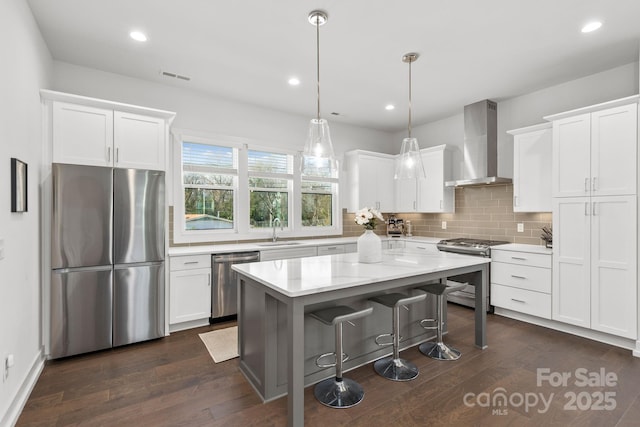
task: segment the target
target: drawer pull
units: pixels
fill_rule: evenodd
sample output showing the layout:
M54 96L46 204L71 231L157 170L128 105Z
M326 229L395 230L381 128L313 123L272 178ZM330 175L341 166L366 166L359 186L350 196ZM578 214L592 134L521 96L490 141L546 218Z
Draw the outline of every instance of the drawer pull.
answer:
M521 279L526 279L526 277L517 275L513 275L512 273L511 277Z
M515 299L516 298L511 298L512 301L520 303L527 303L523 300Z
M338 248L335 246L331 247L326 247L326 250L335 250Z
M416 249L426 250L428 248L421 246L416 246Z
M514 260L526 261L527 259L523 257L519 257L514 256L510 257Z
M187 262L184 262L184 265L197 264L200 262L198 261L191 261Z

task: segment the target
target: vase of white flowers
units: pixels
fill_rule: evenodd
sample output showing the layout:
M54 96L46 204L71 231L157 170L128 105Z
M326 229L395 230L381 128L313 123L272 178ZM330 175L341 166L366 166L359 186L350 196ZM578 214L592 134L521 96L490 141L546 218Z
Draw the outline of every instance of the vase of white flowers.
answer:
M364 226L365 231L357 240L358 261L364 263L376 263L382 261L381 240L379 236L375 234L374 230L376 226L376 221L384 221L384 219L379 211L375 209L366 207L356 212L355 217L356 224Z

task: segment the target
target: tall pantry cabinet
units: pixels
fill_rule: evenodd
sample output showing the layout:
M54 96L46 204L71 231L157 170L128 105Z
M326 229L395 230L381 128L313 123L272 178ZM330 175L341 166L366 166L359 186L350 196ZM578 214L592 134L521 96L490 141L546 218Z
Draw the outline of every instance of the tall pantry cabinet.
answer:
M545 117L553 123L552 159L553 235L552 319L630 339L637 339L637 192L638 96L619 100Z

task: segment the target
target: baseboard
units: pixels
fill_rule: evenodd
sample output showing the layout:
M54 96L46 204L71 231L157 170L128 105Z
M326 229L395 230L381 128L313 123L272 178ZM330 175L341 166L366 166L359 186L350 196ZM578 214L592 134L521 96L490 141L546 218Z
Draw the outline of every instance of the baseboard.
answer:
M601 342L633 351L633 356L640 357L640 349L636 349L636 341L630 339L619 337L605 333L584 328L548 319L541 318L534 316L506 309L495 307L495 314L537 325L589 339Z
M41 347L32 364L31 368L28 373L12 402L8 408L7 411L0 422L0 426L15 426L20 415L43 369L45 360L43 350L43 348Z
M169 325L169 333L172 333L180 331L209 325L209 318L204 318L206 319L201 319L173 324Z

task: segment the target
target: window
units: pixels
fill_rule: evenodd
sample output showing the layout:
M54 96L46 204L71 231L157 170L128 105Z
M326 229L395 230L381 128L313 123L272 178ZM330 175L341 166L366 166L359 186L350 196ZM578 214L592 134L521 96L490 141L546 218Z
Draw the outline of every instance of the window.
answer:
M231 229L235 228L234 219L234 200L237 177L237 156L234 148L188 142L182 142L182 170L184 194L184 230L206 230Z
M289 227L290 195L292 190L293 176L293 155L253 150L248 150L249 189L250 193L249 216L249 224L252 229L267 228L272 227L275 219L279 219L282 227Z
M313 163L309 173L302 175L301 190L301 225L304 227L330 227L334 225L334 213L337 217L335 197L337 190L338 183L336 179L331 176L330 166L327 160L318 162L318 160L305 157L303 161Z
M312 173L300 174L301 157L295 152L282 148L262 145L239 138L188 134L174 128L173 221L172 241L176 243L236 241L254 239L269 239L272 235L272 226L277 225L280 238L335 235L342 233L342 219L338 204L338 179L329 173L328 163L313 164Z

